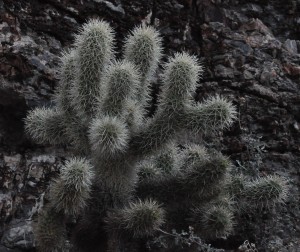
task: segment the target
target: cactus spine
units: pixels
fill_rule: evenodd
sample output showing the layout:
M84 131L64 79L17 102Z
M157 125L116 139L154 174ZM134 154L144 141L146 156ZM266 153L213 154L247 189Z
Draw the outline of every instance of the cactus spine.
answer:
M81 251L85 251L85 244L89 244L89 251L98 251L100 247L97 234L88 237L85 233L91 229L106 231L114 238L107 242L109 251L118 251L121 237L127 236L140 237L151 235L165 222L165 217L171 209L174 202L181 202L190 212L190 216L179 217L190 219L206 232L206 237L226 236L232 231L234 212L230 202L226 205L217 201L231 194L236 201L241 199L252 202L258 197L263 202L274 202L284 200L286 193L285 185L278 177L270 177L246 184L243 179L230 178L229 173L231 164L228 159L216 151L210 151L196 144L185 145L180 149L175 139L180 131L210 133L229 127L236 117L235 107L228 101L220 96L212 97L202 103L194 103L192 96L203 70L196 57L184 53L177 53L164 64L162 76L162 86L157 110L152 118L145 117L145 107L149 101L149 85L160 61L162 50L161 39L157 31L151 27L139 26L126 39L122 61L114 58L114 33L108 23L98 20L90 20L77 35L73 48L62 56L60 82L55 96L56 108L38 108L30 112L26 119L26 130L37 142L55 144L67 144L73 148L75 155L80 155L66 162L61 171L60 178L56 180L51 190L51 200L47 213L54 212L53 218L58 217L49 224L47 214L42 214L36 231L39 247L54 251L63 244L60 240L57 244L57 223L65 220L62 215L78 218L79 222L74 246ZM165 210L157 202L164 203ZM45 230L41 229L46 222Z

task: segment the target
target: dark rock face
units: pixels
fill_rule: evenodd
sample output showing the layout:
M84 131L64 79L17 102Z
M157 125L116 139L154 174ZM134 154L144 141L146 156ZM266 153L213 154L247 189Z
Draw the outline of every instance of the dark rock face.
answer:
M0 39L1 43L0 78L0 221L1 251L14 251L33 250L35 245L32 233L32 224L38 211L46 200L44 196L50 180L58 171L60 162L68 156L65 150L34 144L24 133L23 120L28 110L36 106L51 106L51 97L57 83L57 70L60 52L71 44L74 33L87 18L99 17L109 21L118 34L118 47L122 47L122 41L128 30L142 22L147 22L156 25L164 38L165 54L171 54L176 51L185 50L200 56L206 70L205 75L197 92L196 99L201 100L210 95L217 93L227 96L235 103L239 111L239 121L229 130L219 137L222 143L223 152L230 156L237 169L255 177L276 173L290 179L290 197L285 206L278 207L276 211L243 216L235 234L226 241L216 241L214 245L234 250L246 239L256 243L259 251L300 251L300 211L299 207L300 161L300 3L296 0L245 1L241 0L174 0L158 1L134 0L130 1L110 0L42 0L0 0Z

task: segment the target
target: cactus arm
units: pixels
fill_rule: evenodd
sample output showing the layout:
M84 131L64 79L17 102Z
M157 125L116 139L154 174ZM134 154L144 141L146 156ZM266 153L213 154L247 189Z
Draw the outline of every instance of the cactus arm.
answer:
M67 138L77 152L82 153L89 153L89 145L87 135L87 126L85 122L78 116L76 110L72 104L71 93L74 83L76 67L76 50L73 49L67 52L63 53L61 60L61 65L59 75L60 81L58 86L56 90L54 100L59 110L61 110L64 114L62 122L65 128L64 131Z
M94 175L93 168L88 161L82 158L74 158L66 162L66 164L62 167L60 177L51 188L51 203L54 209L58 212L63 212L68 215L73 215L77 216L84 208L87 204L87 202L90 197L92 182Z
M92 121L91 126L89 132L89 137L92 148L93 153L96 158L109 158L113 159L126 151L128 147L129 137L129 131L126 125L123 121L116 117L110 116L106 116L101 118L97 118Z
M29 112L25 120L25 129L28 134L32 136L32 137L36 142L44 144L44 143L57 144L66 144L67 140L64 134L64 127L63 122L64 114L60 111L56 109L46 108L36 108Z
M125 103L124 101L123 117L130 130L132 134L136 133L141 126L143 125L144 119L143 113L144 113L143 109L140 105L136 100L128 99L126 99Z
M157 31L151 27L145 27L141 26L135 28L132 32L127 38L125 42L124 55L124 59L132 63L138 68L141 78L141 84L138 90L137 97L139 104L142 108L146 105L150 98L149 93L149 83L154 74L162 55L161 39Z
M59 78L60 80L57 88L55 93L54 100L58 108L65 113L71 113L73 112L73 108L71 104L70 90L71 90L74 80L74 74L76 70L75 61L76 63L76 52L75 50L72 50L64 52L60 58L61 62L59 74Z
M103 21L97 20L92 20L85 24L79 35L77 35L75 43L76 51L77 55L74 88L72 94L72 101L73 105L81 116L88 118L94 114L95 105L96 101L96 97L100 97L103 95L102 90L103 89L100 85L100 82L105 66L109 64L113 56L113 44L114 42L113 31L109 24Z
M142 237L151 235L160 228L160 227L164 222L164 218L165 212L156 201L149 199L149 200L133 202L129 203L129 205L116 211L110 212L105 220L107 227L106 227L109 232L116 233L123 232L130 233L134 237Z
M216 196L221 192L226 180L226 175L230 168L230 161L220 153L215 152L208 154L204 148L197 145L191 145L181 152L183 153L178 154L181 160L175 161L182 166L171 173L159 169L151 162L145 162L139 165L139 176L141 176L137 187L137 192L140 197L147 194L164 202L176 199L178 201L189 199L193 202L201 200L214 198Z
M282 203L286 200L288 196L287 192L288 192L287 180L282 177L275 175L267 175L269 176L259 178L253 181L247 183L242 193L243 198L245 202L248 207L254 207L258 209L267 208L273 207L275 203Z
M194 131L192 132L197 132L208 133L216 131L221 130L230 126L236 118L237 113L235 108L230 102L223 98L217 96L209 99L202 103L194 105L186 104L184 112L182 116L183 124L188 129Z
M195 57L190 56L185 53L178 53L166 64L163 79L163 85L161 94L159 100L159 105L158 110L154 118L150 119L145 128L136 134L133 138L131 144L132 151L144 154L151 152L160 148L169 141L182 126L181 117L184 105L191 100L191 92L195 90L197 81L199 76L202 72L202 68L198 63Z
M234 222L233 220L234 216L232 210L227 206L214 202L214 204L209 203L201 207L192 209L192 216L191 220L193 224L196 228L201 233L202 237L209 238L222 237L226 237L233 232Z
M105 97L103 102L99 96L99 100L100 105L102 102L102 106L99 106L100 109L99 114L104 115L123 117L125 113L126 105L129 101L135 100L136 96L137 90L140 84L140 78L137 70L134 65L127 61L120 61L116 62L109 67L103 79L103 84L106 88L106 92Z

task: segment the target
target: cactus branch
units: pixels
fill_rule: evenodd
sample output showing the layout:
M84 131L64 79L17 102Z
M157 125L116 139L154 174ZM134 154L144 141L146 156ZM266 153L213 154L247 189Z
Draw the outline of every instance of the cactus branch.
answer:
M108 23L100 20L94 19L85 24L79 34L76 38L75 45L77 57L76 58L76 63L75 80L72 95L72 103L78 112L80 116L90 116L94 114L95 110L96 97L103 97L103 89L100 85L101 77L106 65L109 64L113 57L114 32Z
M92 181L94 175L93 171L93 167L84 159L74 158L66 162L66 164L62 167L60 177L51 188L51 203L58 212L62 211L66 214L74 215L78 215L85 207L90 196Z
M39 143L61 144L65 144L67 142L64 133L64 129L63 120L64 116L62 112L56 109L44 108L37 108L29 112L26 118L25 123L25 129L27 133L31 135L34 140Z
M125 43L124 54L124 58L128 61L135 65L138 69L141 77L141 84L138 90L137 97L140 106L144 107L149 99L149 82L153 76L157 68L162 55L161 39L157 31L151 27L147 26L140 26L135 28L127 38Z
M235 107L229 102L225 99L218 96L215 97L211 97L203 103L198 104L193 106L191 105L186 105L183 117L184 125L186 125L186 128L191 130L194 132L210 133L227 128L232 125L233 122L236 118L237 113Z

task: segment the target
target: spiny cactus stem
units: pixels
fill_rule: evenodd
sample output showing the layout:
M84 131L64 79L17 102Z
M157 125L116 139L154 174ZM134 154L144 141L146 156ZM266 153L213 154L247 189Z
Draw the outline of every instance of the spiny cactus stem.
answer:
M95 113L96 107L96 98L102 96L103 94L100 80L105 66L109 64L113 57L114 32L108 23L95 19L85 24L79 35L77 35L75 44L78 57L76 57L76 67L74 83L74 87L72 95L72 104L80 116L83 117L90 118Z
M203 103L192 106L188 104L185 105L184 112L182 116L183 123L186 127L194 132L198 132L209 133L216 131L221 130L230 126L236 118L236 110L234 106L229 102L225 99L218 96L214 97L211 97Z
M138 88L137 97L137 101L142 110L150 99L149 92L149 82L153 76L160 60L162 54L161 39L158 32L150 26L139 26L134 29L131 34L127 37L124 48L124 58L130 62L137 66L141 77L141 82Z
M135 154L140 156L146 155L154 151L158 150L165 144L167 144L180 128L178 124L177 116L176 115L170 115L166 118L163 114L156 117L147 125L143 131L139 132L134 136L132 138L130 144L130 151Z
M137 178L137 171L133 168L136 161L136 156L131 156L124 155L114 159L109 158L97 159L94 160L95 166L100 168L96 170L96 179L97 183L103 190L111 195L112 199L112 205L103 206L103 208L108 209L111 207L121 206L130 200Z

